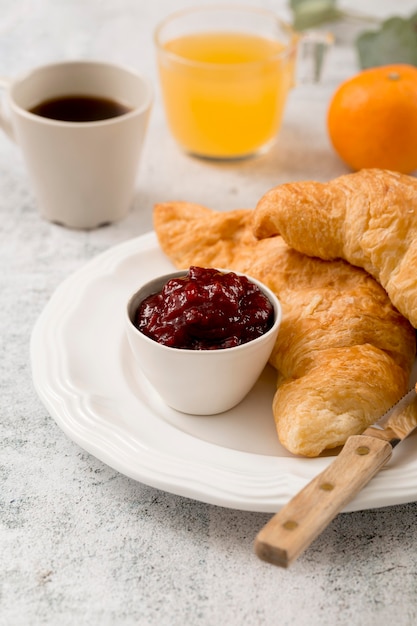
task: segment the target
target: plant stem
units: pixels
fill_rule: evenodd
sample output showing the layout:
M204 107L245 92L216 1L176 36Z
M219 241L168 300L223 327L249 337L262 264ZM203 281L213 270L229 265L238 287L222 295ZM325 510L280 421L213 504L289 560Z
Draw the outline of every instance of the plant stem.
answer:
M353 21L363 22L377 25L381 24L382 20L374 16L366 15L359 12L348 10L340 9L339 11L341 19L349 19Z

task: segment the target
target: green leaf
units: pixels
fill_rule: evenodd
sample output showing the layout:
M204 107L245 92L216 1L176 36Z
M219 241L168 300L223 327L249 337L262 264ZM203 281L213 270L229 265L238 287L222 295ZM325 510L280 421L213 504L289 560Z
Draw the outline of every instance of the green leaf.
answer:
M394 17L390 18L383 22L380 29L376 31L371 31L360 34L356 40L356 47L358 52L360 67L364 69L372 67L396 63L405 63L417 66L417 13L408 18Z
M338 19L342 16L342 12L336 8L336 0L290 0L290 7L293 13L293 25L295 29L299 31L314 27L326 22Z

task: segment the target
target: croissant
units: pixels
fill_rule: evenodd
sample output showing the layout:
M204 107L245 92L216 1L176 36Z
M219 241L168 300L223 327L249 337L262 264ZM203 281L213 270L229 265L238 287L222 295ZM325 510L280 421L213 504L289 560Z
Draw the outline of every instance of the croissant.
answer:
M282 324L269 362L277 371L277 390L274 397L272 409L280 442L292 453L310 457L317 456L324 450L342 445L349 435L361 432L405 393L415 354L415 333L408 321L393 307L384 290L368 273L341 260L329 262L303 255L290 248L280 236L257 240L252 231L253 210L245 209L222 213L195 204L178 202L158 204L154 210L154 224L161 248L177 267L182 269L194 265L224 267L249 274L265 283L279 296L283 312Z
M340 258L365 269L385 288L392 302L413 325L417 328L417 180L410 176L384 170L370 169L342 176L327 183L309 181L285 184L275 187L263 196L255 209L253 224L255 234L259 239L280 234L290 246L303 253L328 260Z

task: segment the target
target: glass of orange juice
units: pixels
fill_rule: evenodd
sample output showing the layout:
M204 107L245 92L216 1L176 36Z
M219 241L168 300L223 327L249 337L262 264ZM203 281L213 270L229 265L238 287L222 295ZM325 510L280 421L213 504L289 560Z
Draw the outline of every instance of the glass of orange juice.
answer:
M272 12L260 9L236 6L212 7L186 9L169 16L156 28L155 37L159 72L167 122L174 137L182 148L189 153L197 156L216 159L232 159L248 157L268 148L279 131L288 93L294 81L295 62L300 36Z

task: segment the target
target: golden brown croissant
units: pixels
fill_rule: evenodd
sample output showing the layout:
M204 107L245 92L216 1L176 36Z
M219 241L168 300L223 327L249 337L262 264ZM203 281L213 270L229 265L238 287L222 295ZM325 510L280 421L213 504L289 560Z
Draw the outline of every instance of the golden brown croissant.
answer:
M341 258L367 270L386 290L392 302L413 325L417 328L417 180L413 177L384 170L370 169L342 176L327 183L307 181L280 185L269 191L259 202L254 214L254 232L259 239L280 234L291 247L306 254L328 260Z
M162 249L178 268L187 268L191 265L223 267L247 273L267 284L280 298L284 318L270 362L278 371L277 391L272 404L279 440L292 453L316 457L322 450L342 445L349 435L361 432L396 401L406 390L415 352L415 334L410 325L391 304L385 292L368 273L343 261L328 262L305 256L288 247L280 236L259 241L254 237L251 226L253 210L239 210L223 213L190 203L166 203L155 206L154 225Z

